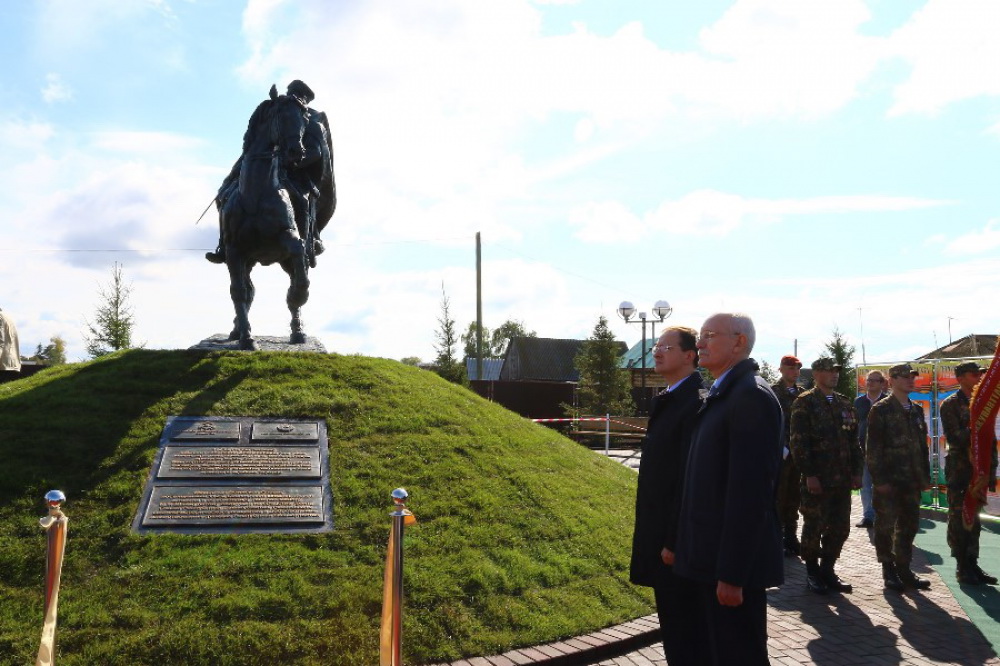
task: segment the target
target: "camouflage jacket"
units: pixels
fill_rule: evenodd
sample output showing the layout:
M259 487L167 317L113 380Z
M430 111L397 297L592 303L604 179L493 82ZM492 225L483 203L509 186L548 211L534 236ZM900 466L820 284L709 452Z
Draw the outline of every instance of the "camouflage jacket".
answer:
M771 386L772 390L778 399L782 409L784 424L783 432L784 444L787 447L790 434L790 419L791 407L796 398L803 393L804 389L796 384L790 391L783 381L779 381Z
M816 476L824 488L851 488L853 477L860 477L863 466L863 455L857 439L858 420L852 403L844 395L834 392L832 401L828 401L822 392L814 388L802 393L793 403L791 409L790 444L793 457L804 477Z
M912 403L909 410L905 409L892 394L874 404L869 414L867 441L867 461L874 485L891 484L895 486L925 488L930 480L930 470L927 437L927 428L922 409L917 403Z
M959 390L942 402L940 408L941 423L947 442L948 454L945 467L946 478L949 486L957 490L964 490L972 479L973 471L970 447L971 443L970 422L970 398ZM992 456L992 467L996 468L996 441L994 438Z

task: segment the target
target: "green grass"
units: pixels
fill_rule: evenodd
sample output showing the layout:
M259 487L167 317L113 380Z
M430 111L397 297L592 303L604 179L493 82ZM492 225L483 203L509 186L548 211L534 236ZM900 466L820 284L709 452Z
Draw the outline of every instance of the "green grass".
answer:
M370 665L377 662L382 576L393 487L407 487L419 524L407 530L405 544L404 659L409 664L452 660L575 635L651 612L651 595L626 581L636 474L428 372L392 361L355 356L263 353L254 354L132 350L89 363L52 368L27 379L0 385L0 665L22 665L33 659L41 631L44 534L38 525L44 492L55 487L66 491L70 525L59 610L58 661L62 666L286 664ZM129 530L168 415L225 415L325 419L328 427L335 530L323 535L135 535Z

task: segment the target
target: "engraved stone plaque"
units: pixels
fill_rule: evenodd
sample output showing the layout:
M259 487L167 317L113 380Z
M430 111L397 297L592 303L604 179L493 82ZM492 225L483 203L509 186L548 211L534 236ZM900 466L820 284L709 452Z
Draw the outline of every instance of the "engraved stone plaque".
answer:
M282 441L314 441L319 438L317 424L313 422L264 422L254 421L252 428L251 441L277 440Z
M317 479L321 478L319 447L289 446L276 447L256 446L249 447L235 446L169 446L165 448L156 478L196 479L209 478L302 478Z
M321 486L203 486L159 486L154 488L142 522L144 526L222 525L235 523L248 524L291 523L324 523L323 490Z
M179 421L175 422L171 440L202 440L225 441L238 441L240 437L241 425L239 421L201 420L196 421Z

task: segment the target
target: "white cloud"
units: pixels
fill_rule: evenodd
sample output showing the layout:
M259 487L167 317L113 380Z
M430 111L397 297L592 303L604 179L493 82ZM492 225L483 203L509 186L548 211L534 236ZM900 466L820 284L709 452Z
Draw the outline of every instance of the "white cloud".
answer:
M860 84L871 75L881 56L881 40L860 34L859 28L871 18L866 3L856 0L833 3L812 1L768 0L738 0L715 24L701 31L700 44L708 56L697 74L704 83L689 90L691 100L720 108L728 114L745 119L768 117L817 117L839 110L857 96Z
M902 197L864 195L815 197L803 199L755 199L713 190L696 190L676 200L663 201L655 210L640 217L618 202L587 203L572 209L568 219L569 223L577 228L576 237L585 242L635 242L650 233L667 233L691 236L706 236L723 237L746 225L772 224L791 216L858 212L911 210L946 205L947 201Z
M608 242L609 240L630 243L640 239L643 232L643 221L620 202L608 201L606 202L591 202L575 208L569 213L568 220L571 226L579 227L575 237L585 242L598 243Z
M16 119L1 119L0 124L0 145L7 154L22 154L30 150L36 150L47 141L54 136L55 130L52 124L35 120L27 121Z
M929 0L923 8L915 12L908 22L888 38L888 53L910 63L912 70L907 80L896 87L894 92L895 102L889 110L890 116L911 113L935 114L949 104L976 97L1000 95L1000 72L995 65L1000 59L1000 41L995 37L1000 31L1000 5L992 0Z
M835 111L851 101L879 58L878 40L857 34L870 15L861 0L846 0L833 8L826 3L777 0L741 0L701 35L699 51L675 52L657 46L638 21L625 24L606 36L578 23L566 34L545 35L539 6L524 0L483 3L444 0L417 8L383 0L345 6L316 1L292 4L281 0L252 0L244 13L243 28L251 54L238 72L264 92L273 80L284 86L292 77L307 80L319 96L312 105L331 113L338 165L345 164L343 188L366 194L344 204L342 221L365 220L359 234L411 237L426 229L425 237L470 232L488 223L503 236L516 238L523 216L515 220L509 210L537 199L551 180L567 176L664 131L675 131L677 118L691 116L746 120L779 117L812 118ZM616 215L611 226L623 239L634 238L637 228L650 224L719 235L741 224L748 203L708 192L673 204L639 224L625 215ZM533 150L531 136L564 122L567 142L554 150ZM575 222L595 239L605 233L583 221L596 211L574 211Z
M944 244L945 253L952 255L966 255L979 254L992 251L1000 247L1000 219L990 219L983 229L971 232L957 237Z
M46 85L41 91L43 99L46 103L62 102L71 100L73 97L73 92L69 85L65 83L59 75L55 73L50 73L46 75Z

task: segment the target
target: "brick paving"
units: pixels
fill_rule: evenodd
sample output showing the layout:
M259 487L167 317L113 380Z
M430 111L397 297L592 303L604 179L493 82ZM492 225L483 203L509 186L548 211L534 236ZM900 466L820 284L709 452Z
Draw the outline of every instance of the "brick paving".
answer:
M785 558L785 585L768 593L769 657L774 666L922 665L1000 666L1000 661L988 641L971 621L939 576L928 564L921 551L916 550L912 569L933 582L930 590L899 593L883 590L881 572L867 531L853 527L836 572L855 587L853 594L820 596L806 591L804 565L798 558ZM502 655L481 657L455 662L450 666L505 666L516 665L579 666L666 666L661 645L657 640L658 625L655 614L625 624L543 646L513 650ZM612 450L609 457L636 470L638 466L639 453L629 450ZM860 520L860 498L853 497L852 526Z

